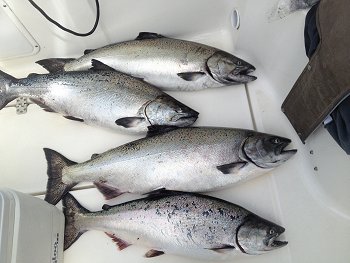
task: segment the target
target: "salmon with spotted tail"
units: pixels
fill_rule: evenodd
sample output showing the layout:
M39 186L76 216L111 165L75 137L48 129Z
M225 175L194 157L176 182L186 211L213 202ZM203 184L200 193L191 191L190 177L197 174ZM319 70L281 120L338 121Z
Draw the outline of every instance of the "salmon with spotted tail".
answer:
M198 90L206 88L212 88L247 83L257 78L248 74L255 70L255 67L243 60L231 54L217 48L194 42L171 38L166 37L156 33L146 32L141 32L135 40L126 41L106 46L92 50L87 50L84 55L76 59L66 59L54 58L41 60L36 62L46 68L49 72L66 71L73 71L88 70L91 66L91 60L96 59L113 68L121 72L143 79L143 80L164 90Z
M18 79L0 71L0 109L17 97L27 97L40 106L46 111L59 113L68 119L127 133L147 133L147 126L158 125L164 125L187 126L193 124L198 117L198 113L155 87L140 80L116 71L97 61L93 61L95 71L69 72L46 74L32 74L26 78Z
M165 133L160 133L160 128L155 129L149 136L123 145L103 153L93 155L92 159L85 162L76 164L51 149L44 149L48 164L48 178L47 191L45 199L50 203L55 204L76 184L82 182L94 182L97 187L104 195L107 200L126 192L143 194L158 189L176 190L190 192L200 192L216 190L262 174L282 164L295 154L296 150L287 150L283 149L292 141L282 137L257 132L249 130L225 128L205 127L193 127L181 128L165 127Z
M190 257L220 259L242 253L254 255L262 254L285 246L288 242L277 240L285 230L283 227L270 222L235 204L213 197L190 193L166 191L156 191L145 198L132 201L113 206L104 205L103 210L96 212L91 212L84 208L69 193L63 200L64 212L66 220L64 248L68 249L84 232L91 230L104 231L116 244L121 251L133 244L146 246L149 250L144 257L153 257L165 254L176 254Z

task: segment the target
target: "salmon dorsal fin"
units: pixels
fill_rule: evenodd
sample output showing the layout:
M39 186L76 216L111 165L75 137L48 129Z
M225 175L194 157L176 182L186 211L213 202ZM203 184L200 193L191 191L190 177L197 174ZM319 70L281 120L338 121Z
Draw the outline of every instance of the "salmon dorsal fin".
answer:
M34 77L39 75L41 74L35 73L29 73L27 77L27 78L30 77Z
M139 40L152 39L165 38L165 36L155 33L151 32L140 32L138 36L137 36L135 40Z
M84 55L86 55L96 50L94 49L87 49L85 50L84 51Z
M177 195L185 194L185 192L177 191L168 190L165 188L160 188L145 194L146 195L147 195L146 199L149 200L156 200L161 199L161 198L170 196Z
M65 64L66 64L75 60L74 58L48 58L50 59L45 59L37 61L34 63L38 64L43 67L49 72L51 73L58 72L62 72L66 71L64 69Z
M91 62L92 67L89 69L94 70L103 70L112 71L116 71L115 69L107 65L102 62L98 61L100 60L92 59Z
M158 135L174 130L178 129L180 127L175 126L161 125L152 125L147 127L148 129L148 131L146 137L152 137L156 135Z

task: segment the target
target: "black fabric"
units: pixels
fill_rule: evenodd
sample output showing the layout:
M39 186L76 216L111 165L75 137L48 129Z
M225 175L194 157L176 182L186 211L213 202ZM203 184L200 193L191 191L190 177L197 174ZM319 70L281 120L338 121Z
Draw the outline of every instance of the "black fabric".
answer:
M311 8L307 14L305 21L304 37L305 41L305 46L306 54L308 57L310 59L316 50L318 45L320 41L320 39L316 24L316 14L319 4L316 4Z
M338 105L331 114L333 121L325 125L325 127L334 139L347 154L350 155L350 96L349 96ZM305 47L307 57L310 59L316 50L320 41L320 39L316 24L316 14L319 3L310 9L306 17L305 22L304 36L305 40Z
M350 154L350 96L348 96L331 114L333 121L325 125L325 127L334 139L349 156Z

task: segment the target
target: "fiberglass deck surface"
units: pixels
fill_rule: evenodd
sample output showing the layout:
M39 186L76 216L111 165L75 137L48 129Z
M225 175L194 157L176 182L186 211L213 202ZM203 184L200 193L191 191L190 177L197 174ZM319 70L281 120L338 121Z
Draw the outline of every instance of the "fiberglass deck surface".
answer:
M343 154L329 136L322 130L317 131L307 143L303 145L280 109L280 105L307 62L303 47L303 23L306 12L299 12L281 20L268 22L268 13L277 0L224 0L219 3L211 0L175 1L152 0L142 3L131 0L101 2L102 21L95 35L83 40L69 36L42 22L41 17L35 16L15 0L7 1L40 46L40 52L35 55L1 62L0 69L19 77L23 77L32 72L45 72L33 63L41 58L64 56L79 56L85 48L97 47L110 43L135 37L139 31L151 31L208 44L231 52L253 64L258 69L254 74L259 78L246 87L242 85L196 92L174 92L170 94L201 113L196 126L221 126L254 129L290 138L293 142L291 147L299 149L297 155L285 164L269 173L231 188L210 194L240 205L257 214L286 228L286 233L280 238L289 242L287 247L259 256L241 256L228 260L232 262L279 262L318 262L348 262L350 251L348 247L350 236L350 223L349 158ZM99 153L140 137L122 134L64 119L59 115L45 112L31 104L26 115L16 115L14 108L6 108L0 111L1 134L0 141L2 174L0 178L0 185L33 194L44 194L46 182L46 162L42 148L49 147L60 152L70 159L79 162L87 160L94 153ZM65 263L164 262L200 262L195 259L166 255L150 259L142 257L148 248L132 246L119 252L114 244L103 232L91 231L84 234L65 254ZM68 24L75 24L83 30L90 26L83 23L86 14L93 14L93 1L74 1L74 6L56 4L52 6L44 0L37 0L38 4L49 11L59 10L59 15ZM99 192L93 188L73 192L78 200L90 210L99 210L105 202ZM239 30L233 30L231 23L231 14L234 9L239 10L241 25ZM125 195L110 201L110 205L136 196ZM117 19L124 23L109 23ZM78 8L81 12L72 14Z

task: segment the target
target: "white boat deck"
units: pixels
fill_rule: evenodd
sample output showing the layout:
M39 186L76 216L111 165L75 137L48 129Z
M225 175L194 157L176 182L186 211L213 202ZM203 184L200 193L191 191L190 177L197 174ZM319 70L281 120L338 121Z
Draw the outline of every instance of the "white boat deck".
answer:
M288 162L275 170L260 177L228 189L210 194L238 204L265 218L284 226L286 231L282 238L290 241L287 247L259 256L239 256L230 262L299 262L348 262L350 251L348 247L350 236L350 164L349 159L322 128L316 131L304 145L300 140L279 107L307 62L303 45L303 28L305 12L299 12L279 21L267 22L268 13L275 0L234 0L212 1L208 0L176 1L153 0L149 1L101 1L101 23L95 35L83 39L68 35L47 24L27 2L21 3L14 0L6 0L7 3L39 44L41 49L37 54L26 57L0 61L0 69L17 77L24 77L32 72L46 72L33 63L37 60L50 57L75 57L80 55L85 48L92 48L136 37L139 31L152 31L162 34L209 44L235 54L254 65L258 69L254 74L259 78L246 87L242 85L194 92L173 92L169 94L201 113L195 126L220 126L253 129L291 138L293 142L291 147L298 149L298 153ZM117 133L65 119L58 114L45 112L35 105L30 105L27 114L17 115L14 107L8 107L0 111L1 134L0 141L1 156L0 161L1 171L0 186L40 196L44 193L47 181L45 157L42 148L48 147L58 151L70 159L79 162L89 159L91 154L102 152L141 137ZM114 244L103 232L91 231L84 234L65 254L65 263L159 262L198 262L192 259L166 255L150 259L142 257L148 248L132 246L119 252ZM68 6L51 1L37 0L39 4L52 15L59 11L58 18L67 25L74 25L82 31L88 31L94 20L94 1L74 1ZM99 210L105 202L101 194L95 188L74 191L74 194L83 205L92 210ZM238 31L231 26L231 14L236 7L242 22ZM113 204L134 197L125 195L107 202Z

